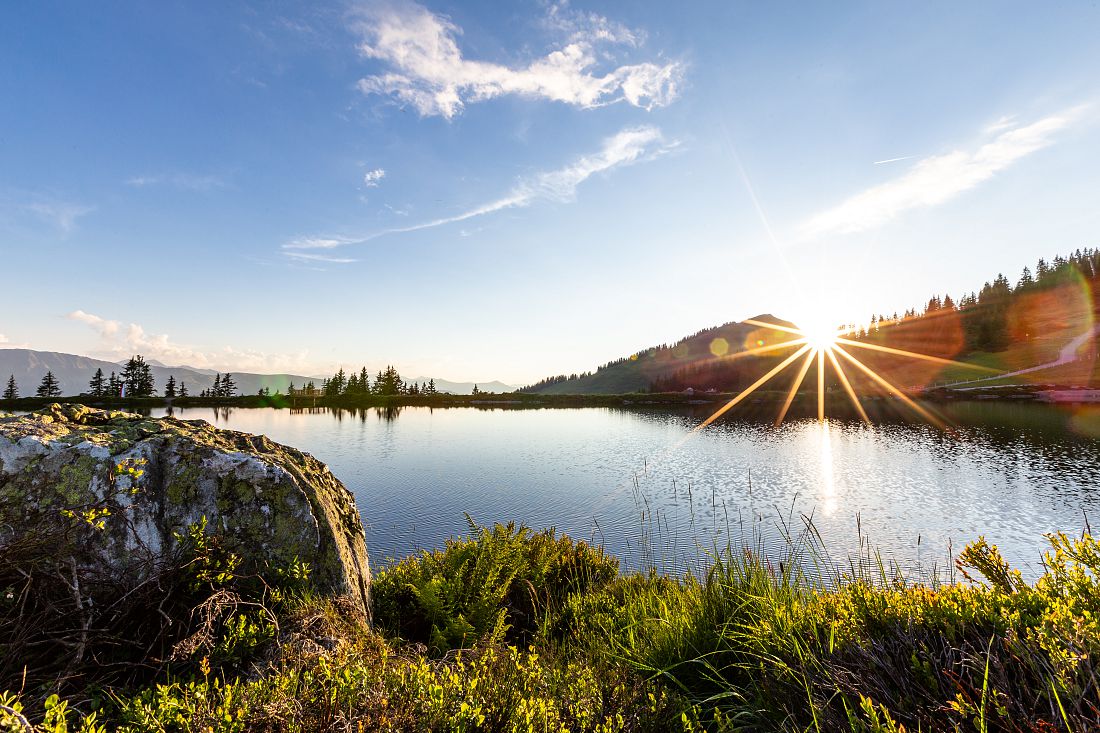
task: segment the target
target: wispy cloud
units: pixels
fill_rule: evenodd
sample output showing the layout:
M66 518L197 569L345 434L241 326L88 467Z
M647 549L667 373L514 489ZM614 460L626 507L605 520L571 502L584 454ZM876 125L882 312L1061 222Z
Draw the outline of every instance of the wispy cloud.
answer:
M226 187L227 183L222 177L215 175L198 175L186 173L173 173L169 174L144 175L134 176L125 181L126 185L133 187L141 188L164 185L185 190L205 192Z
M318 262L342 264L349 264L359 261L355 258L337 257L321 254L296 251L289 249L285 251L286 256L297 260L309 262Z
M19 218L29 215L35 219L45 222L59 230L64 234L68 234L75 230L78 219L95 211L97 207L49 198L36 198L35 200L15 204L9 208L13 209Z
M620 101L648 109L667 105L677 97L685 66L680 62L624 64L601 74L595 71L599 58L594 47L600 43L637 43L640 36L595 14L581 19L560 11L558 20L569 29L569 42L559 49L519 67L465 58L456 41L462 30L446 19L413 2L370 5L360 10L355 27L362 38L359 49L365 57L383 62L393 70L361 79L358 85L362 93L392 95L403 103L413 106L422 116L440 115L449 119L460 113L466 105L508 95L547 99L588 109Z
M368 187L377 187L386 174L385 170L381 168L370 170L365 173L363 179L364 184Z
M319 372L316 365L308 363L308 351L289 354L276 354L227 346L219 349L206 349L175 342L166 334L150 334L139 324L109 319L77 309L67 315L69 319L86 325L98 333L101 342L96 354L114 361L137 353L168 365L180 365L229 371L269 372L276 371L311 374Z
M1024 157L1052 144L1056 134L1080 118L1084 108L1076 107L1059 114L1046 117L1025 126L1014 126L1006 117L985 131L987 135L996 134L994 138L970 151L958 150L921 159L900 177L868 189L812 217L803 227L804 233L813 236L831 233L851 233L867 230L882 225L908 210L941 204L983 183Z
M544 172L518 182L507 195L452 216L439 218L403 227L392 228L358 238L334 237L304 237L282 244L284 255L300 259L306 259L301 250L329 250L348 245L362 243L388 235L412 232L464 221L508 209L528 207L539 200L566 202L574 200L578 186L594 175L620 167L657 158L678 146L678 141L666 141L658 127L643 126L624 130L604 140L602 148L598 152L582 156L563 168ZM329 258L328 262L343 262L337 258Z

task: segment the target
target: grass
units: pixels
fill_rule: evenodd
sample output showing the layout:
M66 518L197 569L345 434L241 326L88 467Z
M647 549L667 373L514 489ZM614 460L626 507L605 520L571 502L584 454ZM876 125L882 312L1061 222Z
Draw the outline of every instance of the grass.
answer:
M48 731L506 731L1086 731L1100 727L1100 544L1090 536L1052 535L1043 575L1028 585L983 538L959 555L959 582L910 582L882 564L853 564L845 571L818 566L812 527L781 557L766 557L754 549L715 552L703 574L679 578L647 573L620 574L617 561L597 548L545 531L498 525L405 560L377 573L373 626L351 603L265 585L263 596L244 597L248 586L229 571L203 573L208 599L229 588L240 594L203 644L177 645L174 661L146 678L98 678L87 670L78 687L42 677L0 698L0 730L14 730L15 710ZM204 550L207 565L218 559Z

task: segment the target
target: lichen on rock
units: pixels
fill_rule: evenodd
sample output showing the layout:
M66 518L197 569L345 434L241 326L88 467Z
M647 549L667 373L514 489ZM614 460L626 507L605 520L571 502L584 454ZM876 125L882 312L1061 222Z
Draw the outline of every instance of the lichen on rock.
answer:
M308 562L317 589L348 596L368 612L370 575L361 519L351 494L324 464L307 454L256 435L218 429L201 420L154 419L123 412L99 410L79 405L54 405L26 415L0 417L0 533L16 533L61 513L105 507L102 530L88 535L88 557L124 573L137 572L171 553L188 527L206 520L206 529L253 569L284 568L296 561Z

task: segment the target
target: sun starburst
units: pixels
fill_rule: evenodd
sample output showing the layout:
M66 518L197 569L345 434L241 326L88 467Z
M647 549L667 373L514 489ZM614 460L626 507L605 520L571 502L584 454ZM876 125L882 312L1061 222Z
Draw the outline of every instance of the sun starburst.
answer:
M696 430L705 428L757 390L800 360L797 374L783 402L775 422L777 426L784 420L811 367L816 365L817 416L819 421L825 420L826 369L830 367L862 420L870 424L870 419L842 362L846 363L889 395L898 399L920 417L939 427L943 427L942 420L912 399L904 390L891 382L851 353L852 349L860 349L943 365L950 365L978 371L997 373L996 369L906 350L869 343L846 337L847 330L820 324L792 327L750 319L743 323L792 335L792 339L775 344L762 345L729 356L733 358L758 355L792 349L796 350L735 396L699 425Z

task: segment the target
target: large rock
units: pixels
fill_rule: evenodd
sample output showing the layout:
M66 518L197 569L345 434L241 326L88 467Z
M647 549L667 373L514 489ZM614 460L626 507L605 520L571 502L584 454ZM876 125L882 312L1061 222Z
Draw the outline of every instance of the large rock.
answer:
M74 509L107 507L104 530L94 533L93 557L125 572L169 556L178 541L177 535L205 518L208 534L215 534L251 568L285 567L296 558L311 565L311 576L320 590L348 595L368 613L370 575L361 519L350 493L326 466L309 455L259 436L214 428L203 420L153 419L122 412L109 412L78 405L54 405L29 415L0 417L0 532L13 532Z

